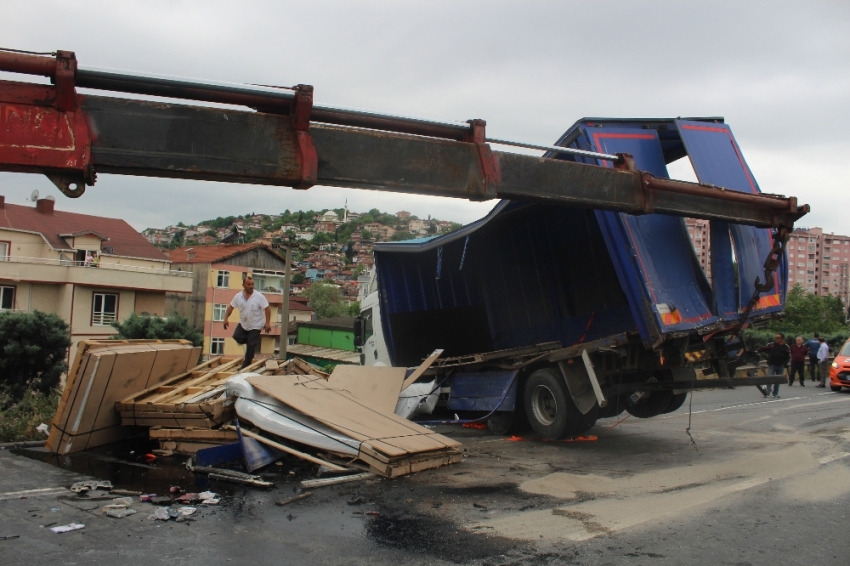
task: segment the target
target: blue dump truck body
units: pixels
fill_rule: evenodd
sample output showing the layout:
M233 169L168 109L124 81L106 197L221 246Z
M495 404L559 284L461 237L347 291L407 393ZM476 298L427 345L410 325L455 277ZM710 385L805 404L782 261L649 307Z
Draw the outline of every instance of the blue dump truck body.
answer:
M715 338L740 324L773 243L771 230L710 220L711 280L704 274L682 217L657 214L636 215L539 203L501 201L486 217L453 233L435 238L375 245L375 255L383 335L392 365L415 365L436 348L444 348L446 357L458 359L483 352L508 351L548 344L570 353L549 356L550 368L577 354L583 345L594 356L586 369L612 398L629 393L627 401L635 400L635 388L648 382L645 398L660 383L671 383L669 394L681 396L683 378L694 380L690 354L724 365L726 353ZM669 179L667 164L688 156L700 182L748 193L761 192L729 127L719 119L670 119L634 120L582 119L569 129L556 145L607 153L630 153L639 169ZM782 259L773 286L760 294L748 319L768 319L783 309L787 277L786 261ZM548 155L554 157L613 167L614 163L581 157ZM570 390L574 402L581 408L580 395ZM562 363L560 373L570 382ZM656 406L670 407L657 400Z

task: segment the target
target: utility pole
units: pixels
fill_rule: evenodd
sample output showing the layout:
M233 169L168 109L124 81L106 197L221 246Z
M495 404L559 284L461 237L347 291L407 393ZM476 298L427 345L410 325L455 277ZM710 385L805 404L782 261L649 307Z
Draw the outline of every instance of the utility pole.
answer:
M292 257L291 244L288 244L285 249L285 276L284 280L281 313L281 328L280 343L278 353L278 360L286 360L288 341L288 328L289 304L291 277L291 269Z

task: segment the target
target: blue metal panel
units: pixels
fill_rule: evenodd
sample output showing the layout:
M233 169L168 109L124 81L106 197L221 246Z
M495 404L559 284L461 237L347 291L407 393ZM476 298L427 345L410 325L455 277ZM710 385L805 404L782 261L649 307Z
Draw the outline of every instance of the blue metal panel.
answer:
M610 252L614 258L621 284L629 297L629 303L643 339L648 346L664 333L693 329L716 322L717 318L712 311L713 299L710 286L699 264L682 218L655 214L636 216L620 213L598 211L597 215ZM624 128L581 128L593 149L608 153L631 153L639 168L661 178L669 178L661 145L655 130ZM605 165L612 166L611 162L601 162ZM652 318L644 315L651 311Z
M514 411L516 403L517 382L515 378L517 371L492 371L490 372L464 373L455 374L452 378L450 395L446 403L449 409L457 411L484 411L489 412L497 409L501 411Z
M741 192L752 193L761 192L728 125L680 120L676 120L676 126L684 143L696 174L700 182L721 186ZM739 311L745 307L753 295L756 278L764 279L763 264L773 245L771 230L713 221L711 225L712 246L721 244L731 237L737 266L740 285L734 289L734 273L722 272L714 284L718 297L718 308L727 320L740 318ZM787 261L783 258L772 289L762 294L760 302L754 310L754 315L782 311L787 283Z
M384 333L393 364L407 365L397 354L403 350L395 343L392 322L395 314L434 312L433 324L439 326L442 312L447 318L463 309L472 309L485 315L484 329L477 325L469 331L487 335L489 351L555 341L567 346L636 330L636 326L621 288L594 213L583 209L516 202L499 204L490 215L457 233L420 243L376 244L375 251ZM450 349L454 344L428 343L419 354L425 357L435 347ZM464 322L462 318L451 322L455 326ZM446 355L459 355L473 352L454 353L447 351Z

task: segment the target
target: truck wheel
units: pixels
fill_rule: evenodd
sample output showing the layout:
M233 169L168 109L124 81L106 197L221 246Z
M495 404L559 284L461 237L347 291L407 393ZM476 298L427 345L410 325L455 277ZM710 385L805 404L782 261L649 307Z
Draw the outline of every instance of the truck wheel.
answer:
M600 408L598 404L594 404L594 406L585 414L580 417L578 426L573 435L577 436L585 433L591 429L596 423L599 417L600 412Z
M624 394L618 395L620 396L609 397L606 406L599 409L598 418L609 418L618 416L626 410L628 395Z
M490 433L497 435L504 435L520 433L527 427L527 420L523 411L519 410L515 411L503 411L495 412L486 422L487 428Z
M664 413L672 401L673 395L671 391L653 391L645 395L635 406L627 406L626 410L633 416L640 418L650 418Z
M578 426L581 415L575 406L566 389L565 383L556 370L548 368L535 371L529 376L524 388L524 404L529 423L535 432L545 439L553 440L566 436L572 435Z
M688 394L687 392L677 394L673 394L672 399L667 407L663 412L664 414L673 412L679 409L683 405L687 398Z

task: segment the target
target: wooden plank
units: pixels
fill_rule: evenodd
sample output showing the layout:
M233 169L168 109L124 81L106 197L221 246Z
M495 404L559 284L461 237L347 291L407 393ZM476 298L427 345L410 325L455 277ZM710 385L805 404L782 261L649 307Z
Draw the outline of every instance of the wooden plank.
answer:
M148 402L155 403L169 397L174 397L181 392L197 383L201 383L209 379L213 375L231 368L242 362L242 358L237 358L221 365L211 370L207 373L195 379L183 383L178 386L172 391L167 394L156 395L146 400Z
M274 441L245 429L241 429L241 435L254 439L262 443L304 460L320 465L328 467L333 470L338 471L346 471L347 468L331 463L321 459L299 451ZM229 425L224 425L223 429L228 430L237 430Z
M145 389L161 382L170 377L184 372L187 364L188 364L194 349L179 348L181 349L158 349L148 379L141 389Z
M400 391L402 391L417 381L426 370L432 365L435 360L441 356L444 350L440 349L436 349L430 355L412 374L405 379Z
M366 366L338 365L333 371L327 381L332 388L346 391L372 409L384 413L393 413L405 378L406 368Z
M185 428L172 428L154 427L149 430L149 437L154 440L175 439L206 441L214 442L218 441L225 442L233 442L238 440L238 435L235 431L218 429L217 430Z
M331 478L326 478L311 480L305 480L301 482L302 488L314 488L334 485L375 478L375 474L366 472L366 473L355 474L347 476Z
M132 404L150 394L160 388L169 387L173 390L172 384L176 383L190 375L196 375L196 372L204 372L198 375L206 374L210 368L214 368L221 364L222 358L214 358L196 366L190 370L165 380L157 384L155 384L124 399L119 402L120 405Z
M156 351L152 350L135 352L123 352L115 357L115 361L101 398L98 398L98 408L92 429L99 429L120 425L120 419L115 410L115 403L136 391L148 381L153 364L156 357Z

